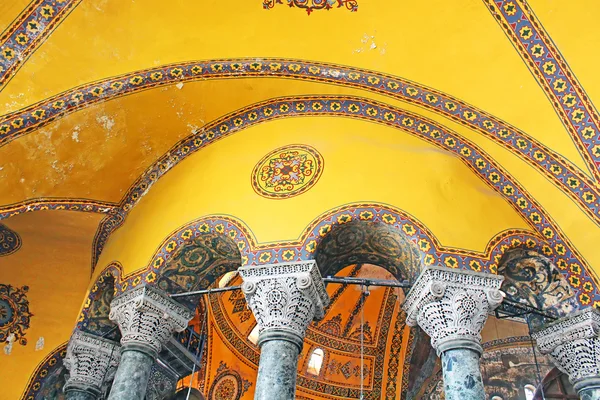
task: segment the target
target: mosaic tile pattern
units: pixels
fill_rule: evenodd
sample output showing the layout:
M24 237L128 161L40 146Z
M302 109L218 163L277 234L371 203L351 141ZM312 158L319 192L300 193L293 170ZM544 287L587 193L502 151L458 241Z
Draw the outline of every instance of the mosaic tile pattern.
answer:
M595 107L563 57L525 0L483 0L493 15L513 44L550 100L557 113L583 157L596 180L600 180L600 117Z
M227 364L221 361L209 391L208 399L215 400L239 400L247 391L252 386L251 382L241 377L238 372L228 367Z
M183 227L163 243L153 258L150 267L139 271L123 279L118 278L117 291L122 292L143 282L154 283L162 266L168 263L178 248L191 238L207 233L220 233L232 239L240 250L243 265L256 265L289 261L296 261L312 258L315 246L331 229L334 225L357 218L386 223L403 230L407 229L413 233L408 237L424 252L424 263L428 265L433 264L452 265L456 267L481 271L494 272L503 253L509 248L519 246L541 250L543 240L526 232L510 231L502 233L490 243L485 254L455 249L444 249L425 227L408 215L392 208L378 205L352 205L333 210L312 223L299 241L289 243L257 244L248 228L240 221L228 216L211 216L199 219ZM79 320L86 320L88 311L85 307ZM120 266L111 264L108 269L120 270Z
M404 321L398 317L397 296L387 289L378 318L378 329L377 340L365 346L364 351L365 357L373 361L372 369L367 376L368 381L365 388L365 399L379 399L383 397L383 392L396 386L397 370L385 371L387 341L392 329L398 341L397 345L402 346L402 336L397 334L397 330L401 331L404 327ZM240 356L239 360L254 368L258 367L259 353L258 348L250 343L245 336L233 328L216 295L209 298L211 313L218 328L219 334L230 348ZM347 398L358 398L360 394L360 389L358 385L341 385L314 379L299 373L297 383L298 387L328 399ZM360 341L343 339L323 333L310 326L306 333L307 341L313 343L318 347L322 347L348 354L360 354ZM400 321L392 327L394 317ZM323 366L327 365L328 360L324 360Z
M38 366L32 374L28 383L21 397L22 400L34 400L39 397L46 398L56 398L51 396L55 396L59 395L58 400L62 397L62 391L58 392L63 387L57 388L51 393L45 393L46 389L46 380L51 379L61 382L59 378L63 369L63 360L66 355L67 341L53 350ZM44 396L49 395L49 397Z
M33 199L16 204L4 206L0 207L0 220L6 219L24 213L36 211L51 210L59 210L100 213L104 214L119 213L118 206L111 203L92 200L80 199Z

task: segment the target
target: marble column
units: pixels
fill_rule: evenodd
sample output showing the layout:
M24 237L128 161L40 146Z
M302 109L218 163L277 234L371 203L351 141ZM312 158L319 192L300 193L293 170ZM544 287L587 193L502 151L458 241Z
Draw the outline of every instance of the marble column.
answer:
M108 400L144 400L152 368L162 347L169 339L173 333L184 330L193 316L193 312L186 307L170 298L168 294L156 288L145 285L141 285L117 297L111 302L111 310L109 318L118 324L122 335L121 344L121 360L115 376Z
M554 322L548 325L532 335L541 353L546 354L550 357L559 370L568 375L570 380L581 399L590 400L600 400L600 310L590 307Z
M330 302L316 263L316 261L298 262L239 268L238 270L243 280L242 289L247 302L255 317L259 328L258 344L261 350L255 394L255 399L284 400L291 400L295 398L298 356L302 349L306 330L310 322L323 317L324 309Z
M481 344L481 332L490 312L502 302L504 295L499 289L504 277L496 275L433 266L424 269L406 297L403 307L407 314L407 325L412 326L418 325L430 336L432 346L441 358L444 384L445 398L449 400L484 400L485 394L480 369L480 357L483 351Z
M113 378L120 359L120 346L116 343L104 338L77 330L71 337L63 363L69 372L69 376L64 387L65 397L70 400L96 400L103 392L103 386Z

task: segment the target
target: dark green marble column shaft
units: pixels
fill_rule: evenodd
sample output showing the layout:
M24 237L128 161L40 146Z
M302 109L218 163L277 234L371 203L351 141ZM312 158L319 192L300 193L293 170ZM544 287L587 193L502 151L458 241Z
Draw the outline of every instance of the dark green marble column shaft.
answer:
M89 392L83 390L73 389L69 389L65 391L65 398L68 400L96 400L97 396Z
M154 358L145 352L140 351L136 349L131 349L123 348L121 358L108 399L109 400L143 400L145 396L152 367L154 363Z
M600 388L591 388L589 389L584 389L579 392L580 398L582 400L600 400Z
M261 350L255 396L255 400L291 400L295 399L296 382L299 351L298 345L286 340L269 340L261 343Z
M445 400L485 400L485 395L484 388L479 365L480 354L471 349L463 348L455 348L444 351L441 355L445 395Z

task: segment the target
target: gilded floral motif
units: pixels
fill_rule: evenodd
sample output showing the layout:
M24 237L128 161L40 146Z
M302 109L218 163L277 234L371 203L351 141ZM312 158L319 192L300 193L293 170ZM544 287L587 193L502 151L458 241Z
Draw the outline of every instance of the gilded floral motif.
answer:
M291 145L276 149L265 156L255 167L252 176L252 184L255 191L260 195L264 197L280 199L287 198L298 195L306 191L316 184L323 170L323 158L314 148L304 145Z

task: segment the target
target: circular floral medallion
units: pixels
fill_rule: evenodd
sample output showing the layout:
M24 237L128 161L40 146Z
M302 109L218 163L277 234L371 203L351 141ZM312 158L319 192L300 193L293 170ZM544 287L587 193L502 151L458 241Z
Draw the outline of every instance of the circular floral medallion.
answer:
M29 287L25 286L19 289L10 285L0 284L0 343L5 342L12 333L15 340L19 341L20 344L24 345L28 342L25 337L25 332L29 327L31 314L29 310L29 303L26 296Z
M324 165L323 157L313 147L306 145L289 145L274 150L261 159L255 167L252 174L252 185L256 193L264 197L278 199L290 198L305 192L316 184L322 173Z
M239 400L252 384L248 380L242 379L238 372L228 368L226 364L221 361L218 369L217 370L217 374L209 391L209 400Z
M21 244L21 239L19 235L4 225L0 223L0 256L6 256L15 252L20 248Z

